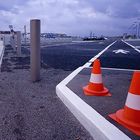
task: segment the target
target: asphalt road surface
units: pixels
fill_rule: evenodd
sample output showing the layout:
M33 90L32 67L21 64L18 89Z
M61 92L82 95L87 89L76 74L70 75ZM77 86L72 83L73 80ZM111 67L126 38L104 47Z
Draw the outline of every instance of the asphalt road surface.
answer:
M135 48L133 48L121 41L118 41L113 45L105 52L100 56L101 64L102 62L102 67L116 68L131 69L140 69L140 63L139 65L140 59L140 53L135 50L133 49Z
M112 40L106 40L108 41L103 41L80 43L64 45L56 46L45 47L41 49L41 56L44 63L48 65L48 67L52 67L56 69L71 70L73 70L84 64L94 56L104 49L110 44L114 41Z
M43 46L41 49L41 60L49 67L57 69L70 70L74 70L80 66L82 66L83 65L93 57L104 49L113 42L115 41L113 40L107 40L107 41L87 42L83 43L67 44L63 44L48 46ZM116 68L133 69L140 69L139 60L140 62L140 53L135 50L130 46L126 44L120 40L119 40L113 45L99 57L101 61L102 65L102 67ZM127 42L137 47L139 46L140 42L138 41L131 41ZM23 48L22 47L23 52L27 53L25 54L29 53L29 49Z

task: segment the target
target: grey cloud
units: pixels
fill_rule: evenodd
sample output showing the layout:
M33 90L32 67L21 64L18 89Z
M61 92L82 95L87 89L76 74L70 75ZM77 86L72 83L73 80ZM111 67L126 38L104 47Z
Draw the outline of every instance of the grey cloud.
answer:
M19 5L23 4L23 5L29 0L4 0L0 1L0 10L8 10L12 9L15 5Z
M87 3L88 4L92 7L94 7L96 11L103 13L105 13L112 17L125 18L131 18L138 17L140 13L139 6L140 8L140 1L138 0L88 0Z
M5 26L7 26L7 24L13 24L17 27L22 26L25 24L29 25L29 20L32 18L40 18L42 22L42 31L45 32L64 32L69 34L78 35L84 35L88 34L92 30L96 34L100 35L102 34L109 35L113 35L122 34L127 31L130 25L139 17L139 13L140 1L138 0L133 0L135 1L129 0L27 0L23 2L24 1L18 0L13 0L12 4L10 6L11 0L8 0L9 4L7 6L5 2L0 2L1 7L7 7L5 8L6 9L2 8L0 10L4 10L0 12L1 18L4 21L5 18L9 19L9 22L5 22ZM5 15L3 15L2 12L5 11ZM4 24L4 22L1 23Z

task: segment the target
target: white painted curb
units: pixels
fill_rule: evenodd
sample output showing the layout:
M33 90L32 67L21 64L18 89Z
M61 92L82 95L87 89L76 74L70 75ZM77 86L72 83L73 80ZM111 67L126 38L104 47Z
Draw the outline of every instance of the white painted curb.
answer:
M90 106L86 103L78 96L66 86L82 69L87 67L90 66L91 62L92 62L96 59L94 58L92 58L90 62L86 63L84 66L80 67L74 71L60 83L56 86L56 93L58 96L62 101L74 115L80 122L91 135L95 140L129 140L131 139L116 127L109 122ZM97 55L96 54L96 58L100 56L104 51L108 49L111 45L109 45L106 49ZM115 42L111 44L113 45Z

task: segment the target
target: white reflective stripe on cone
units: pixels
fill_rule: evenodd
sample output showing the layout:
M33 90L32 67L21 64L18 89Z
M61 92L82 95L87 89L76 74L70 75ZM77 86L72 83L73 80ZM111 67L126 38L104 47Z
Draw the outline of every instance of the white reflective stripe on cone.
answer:
M98 83L96 84L101 83L102 83L102 75L100 74L91 74L90 81L92 83Z
M130 108L135 110L139 110L140 112L140 95L137 95L129 93L128 94L125 105Z

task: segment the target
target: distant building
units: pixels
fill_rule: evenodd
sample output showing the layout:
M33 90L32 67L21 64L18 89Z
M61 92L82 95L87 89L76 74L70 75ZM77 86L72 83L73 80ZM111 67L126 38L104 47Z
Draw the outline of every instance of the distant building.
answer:
M71 37L66 35L67 34L55 33L41 33L41 37L48 38L66 38Z
M10 44L10 40L11 32L9 31L0 31L0 40L3 40L5 45L6 45ZM15 33L15 32L14 31L14 33Z

